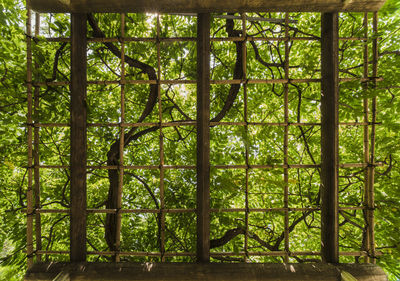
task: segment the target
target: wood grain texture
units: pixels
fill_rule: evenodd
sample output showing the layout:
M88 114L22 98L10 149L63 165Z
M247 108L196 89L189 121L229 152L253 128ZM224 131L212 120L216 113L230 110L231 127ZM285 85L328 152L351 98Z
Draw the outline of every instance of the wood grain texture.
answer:
M339 263L339 247L338 192L339 160L338 143L338 134L339 128L338 124L339 80L338 50L339 46L338 41L338 35L339 31L338 22L338 13L324 13L321 17L321 100L321 248L322 260L326 262L335 263Z
M197 247L197 262L208 262L210 258L210 168L210 13L198 14L197 41L197 166Z
M177 281L181 280L206 281L241 281L266 280L270 281L274 280L311 281L319 280L323 281L328 280L334 281L341 280L340 274L344 271L349 273L360 281L386 281L387 277L381 268L372 264L343 264L335 265L319 263L315 264L251 264L239 263L231 264L211 263L205 264L183 263L81 263L74 264L61 263L40 263L35 265L27 273L25 280L51 280L61 272L70 276L70 280L152 280Z
M86 164L87 146L86 142L87 134L86 130L87 128L86 90L87 86L86 75L86 31L87 27L86 22L86 14L71 14L71 102L70 106L71 112L71 125L70 142L71 146L70 165L71 212L70 215L70 260L73 262L79 262L86 261Z
M212 0L115 0L31 0L32 9L41 12L113 12L117 13L122 12L191 12L196 13L219 12L241 12L245 11L250 12L274 11L291 12L322 12L345 11L377 11L384 4L385 0L299 0L295 1L287 0L232 0L228 1Z

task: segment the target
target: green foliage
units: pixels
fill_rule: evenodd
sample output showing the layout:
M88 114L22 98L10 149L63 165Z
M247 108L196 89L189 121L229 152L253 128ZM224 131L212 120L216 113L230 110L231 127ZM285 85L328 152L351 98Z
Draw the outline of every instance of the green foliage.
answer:
M25 129L23 125L26 121L26 108L25 104L26 98L26 89L24 83L26 76L24 23L25 17L23 5L20 1L5 0L0 2L0 20L2 28L0 30L0 153L0 203L1 207L0 214L2 218L0 224L0 263L0 280L21 280L25 266L26 260L23 250L25 249L25 217L21 212L21 208L24 208L25 202L26 169L22 167L26 164L26 140Z
M370 82L367 89L359 80L341 83L339 117L341 122L364 122L363 98L376 99L378 103L376 134L376 160L386 165L376 168L375 187L376 248L384 254L377 259L393 281L400 279L400 196L400 129L399 116L400 104L399 7L399 0L389 0L380 13L379 76L384 79L374 87ZM0 232L1 259L0 275L3 280L19 280L25 268L26 216L20 211L26 208L27 165L26 92L25 14L19 1L3 0L0 4L0 22L5 28L0 29L0 197L1 213ZM196 171L184 167L196 165L196 129L191 124L152 130L126 145L123 156L125 165L151 165L157 167L160 163L160 134L163 138L164 165L183 165L180 169L163 170L164 202L161 202L160 169L140 169L124 170L123 209L159 209L163 203L166 209L196 209ZM211 165L247 165L246 160L251 165L279 165L283 164L284 126L240 126L227 124L211 127ZM242 261L241 253L245 250L244 230L247 219L249 227L248 251L283 251L284 212L278 210L271 212L252 212L246 217L244 212L213 212L211 216L211 240L217 240L233 229L243 232L211 252L228 252L238 256L217 258L212 261ZM70 43L46 43L44 37L69 37L69 15L42 15L41 36L32 41L34 81L59 82L70 80ZM221 122L243 122L246 106L248 122L282 123L284 119L283 96L286 87L278 83L241 85L237 90L237 96ZM191 121L196 120L196 86L192 84L176 85L164 84L160 88L162 110L160 115L157 102L143 122L162 122ZM159 252L160 218L157 213L122 214L121 251ZM280 41L248 41L247 46L247 79L284 79L285 43ZM246 169L220 169L213 167L211 171L211 205L212 209L246 208ZM250 169L248 173L248 207L254 209L283 207L284 173L282 168L268 169ZM191 41L179 42L160 42L160 80L196 79L196 43ZM91 83L87 93L88 123L120 123L121 105L121 85ZM320 123L320 84L312 83L289 83L289 123ZM320 164L320 127L316 125L288 127L288 164ZM289 208L319 208L320 175L317 168L291 168L289 172ZM196 216L189 213L165 213L165 251L170 252L196 252ZM320 211L306 212L290 211L290 251L320 251ZM318 40L302 41L289 41L289 74L291 79L320 79L320 44ZM39 108L33 112L33 118L40 123L69 123L69 90L67 86L47 86L38 90ZM69 171L65 169L40 169L41 207L49 209L66 209L69 203ZM101 42L89 42L88 47L88 81L121 80L121 60L111 49ZM44 128L40 129L40 141L37 148L42 165L69 165L69 129L65 127ZM88 166L106 165L112 145L119 142L120 127L92 126L88 128ZM212 80L242 79L234 76L234 68L242 61L236 57L242 43L212 41L211 76ZM66 251L69 247L69 218L63 214L42 214L42 249ZM365 176L363 167L340 169L340 207L358 207L363 205ZM342 211L340 218L340 250L345 251L361 251L365 219L362 211ZM345 163L363 162L363 126L340 126L340 162ZM340 76L347 78L363 76L363 42L346 40L340 43ZM88 208L104 208L110 186L109 175L106 170L89 168L87 178ZM147 104L153 85L125 85L125 122L136 123ZM196 16L160 15L160 37L196 37ZM126 14L126 36L153 37L157 35L157 17L153 14ZM125 42L126 57L146 64L157 73L157 42L133 42ZM88 214L88 251L107 251L105 214ZM320 34L320 15L293 13L290 20L297 20L288 31L290 36L319 38ZM363 15L359 13L345 14L340 16L340 37L364 37ZM248 36L283 37L285 32L283 24L248 21ZM213 84L211 88L211 118L218 116L232 92L233 85ZM120 15L115 14L100 14L93 17L107 37L121 37ZM211 36L218 38L231 36L224 19L212 17ZM149 73L126 63L127 80L149 80ZM283 262L279 257L250 256L249 260L256 262ZM158 261L159 257L124 257L125 261ZM315 261L315 256L290 257L291 262ZM281 13L263 13L248 16L283 18ZM67 260L68 256L44 255L42 260ZM167 257L166 261L193 261L192 257ZM110 257L89 256L90 261L109 261ZM342 257L341 262L362 262L360 258ZM234 20L233 30L241 30L241 21ZM369 37L373 37L370 14ZM151 126L136 128L136 134ZM89 38L94 34L89 25ZM371 39L367 43L371 51ZM120 42L112 44L120 48Z

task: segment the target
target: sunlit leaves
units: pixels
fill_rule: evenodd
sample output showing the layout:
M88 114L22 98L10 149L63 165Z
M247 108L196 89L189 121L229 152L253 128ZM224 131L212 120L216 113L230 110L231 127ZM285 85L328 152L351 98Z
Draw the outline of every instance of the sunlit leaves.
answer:
M284 128L280 123L284 122L284 84L247 84L245 93L243 82L232 106L221 121L228 122L243 122L247 121L272 124L215 126L211 127L211 206L216 210L211 217L211 239L218 239L231 229L245 227L245 212L221 212L223 208L246 208L246 169L227 169L226 165L274 165L278 168L248 169L248 208L282 208L285 183L283 174ZM339 122L364 122L363 98L368 98L371 113L371 99L377 96L378 104L376 134L376 159L386 165L376 168L376 248L385 252L377 261L395 276L399 276L399 180L399 72L399 19L389 13L396 13L397 1L389 1L382 13L379 35L372 34L371 13L368 28L368 77L372 76L372 39L380 37L378 76L384 79L375 86L372 81L367 84L358 81L363 74L364 41L342 40L340 44L340 76L356 80L340 84ZM0 231L0 241L4 249L0 256L8 263L23 269L25 240L24 217L19 210L25 208L26 170L26 92L24 15L19 9L21 5L8 0L1 3L0 21L4 27L0 32L0 102L1 106L0 153L1 215L5 218ZM196 162L196 130L194 125L182 125L155 130L131 142L124 148L124 165L151 165L157 168L125 170L123 193L123 209L159 209L161 205L161 181L164 185L164 202L167 209L196 209L196 173L193 168L165 169L162 178L158 166L163 156L165 165L195 166ZM86 102L89 123L97 123L88 128L88 166L105 165L111 144L118 142L121 127L106 127L106 123L119 123L121 113L121 61L102 42L89 42L88 47L88 94ZM320 164L320 85L313 83L288 83L289 123L316 123L308 126L288 126L288 164ZM42 15L41 36L32 41L34 57L34 80L44 82L65 82L69 81L70 45L60 43L45 43L44 37L69 37L69 14ZM289 37L308 37L313 40L289 41L289 75L291 79L320 78L320 14L292 13ZM160 86L161 110L156 105L144 122L165 122L196 120L196 84L174 85L170 82ZM273 41L247 41L247 79L284 79L285 42ZM122 220L122 251L159 252L159 217L157 213L124 214ZM196 43L188 40L184 42L160 41L160 80L196 80ZM249 248L253 251L271 251L254 238L261 239L276 250L283 250L284 211L249 212ZM320 179L318 168L289 168L289 208L319 207ZM165 247L167 252L195 252L195 213L182 214L165 213ZM43 123L69 123L69 86L47 86L39 89L39 108L33 114L34 119ZM320 212L289 211L289 224L294 224L289 243L290 251L319 250ZM69 128L39 128L40 165L69 165ZM69 175L67 169L42 169L40 175L42 208L69 208ZM211 46L211 80L233 79L238 43L214 41ZM43 248L51 250L69 250L69 220L61 214L42 215ZM363 206L365 168L340 169L340 204L344 207ZM340 248L344 251L359 251L362 246L364 219L362 211L341 211ZM340 126L340 163L363 162L363 126ZM196 16L160 15L160 37L196 37ZM141 115L149 96L150 82L137 85L125 85L125 122L135 123ZM103 208L109 189L108 171L90 168L87 176L89 208ZM157 14L126 14L125 36L152 38L157 36ZM157 41L125 42L126 56L147 64L158 73ZM88 250L107 250L104 227L105 215L91 214L88 218ZM249 21L246 25L248 36L277 38L285 36L283 23ZM340 14L340 37L364 37L363 14ZM99 14L94 16L107 37L117 38L121 36L120 14ZM213 84L211 90L211 117L215 117L223 108L231 88L229 84ZM240 234L226 244L212 251L244 252L244 235ZM212 17L211 37L228 37L225 19ZM144 72L125 64L125 78L129 80L150 80ZM255 13L248 16L284 19L283 13ZM251 261L282 262L277 257L250 257ZM194 261L189 257L176 257L167 261ZM160 260L155 258L126 258L137 261ZM44 259L67 259L66 256L45 256ZM234 29L242 29L240 20L234 20ZM354 262L355 258L347 257L341 261ZM113 80L108 86L100 81ZM121 42L114 42L115 46L121 49ZM54 68L54 58L60 59ZM88 37L93 34L89 26Z

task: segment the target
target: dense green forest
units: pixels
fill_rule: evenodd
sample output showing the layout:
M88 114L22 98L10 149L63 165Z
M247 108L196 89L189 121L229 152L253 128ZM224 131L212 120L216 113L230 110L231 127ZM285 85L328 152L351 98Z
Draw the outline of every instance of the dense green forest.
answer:
M293 40L285 47L285 41L248 41L244 49L241 41L214 40L211 45L211 79L215 81L238 79L285 79L285 52L289 52L288 73L291 79L309 79L309 81L289 83L286 90L283 83L211 84L211 122L226 122L211 127L211 208L218 210L284 208L283 186L289 184L289 207L308 210L289 212L289 248L291 252L320 251L320 170L320 84L310 80L320 78L320 13L291 13L288 31L290 37L307 37L311 40ZM141 83L125 85L125 123L144 123L140 126L125 128L124 165L157 167L124 170L122 209L161 209L196 209L196 129L193 124L196 119L196 84L165 83L161 85ZM359 40L340 40L340 77L348 79L340 83L340 122L355 123L364 122L363 100L377 100L377 116L375 161L381 164L375 171L375 229L376 251L383 253L375 259L392 280L400 280L400 84L400 1L389 0L379 13L378 35L373 33L371 13L368 22L368 77L373 76L372 53L373 40L377 38L379 46L378 83L362 83L364 42ZM21 280L26 268L27 151L26 18L25 3L13 0L0 0L0 212L2 219L0 223L0 280ZM112 198L119 179L117 169L105 170L97 167L118 165L120 128L103 124L116 124L121 121L121 86L117 83L99 83L89 83L87 92L88 123L103 125L89 126L88 131L88 208L96 209L117 208ZM38 91L34 122L69 124L69 87L62 83L70 79L70 46L68 42L45 42L44 37L69 37L69 14L42 15L40 35L31 40L34 66L33 80L48 83ZM213 262L244 262L243 252L284 251L284 211L247 213L243 211L213 212L211 218L211 253L234 253L211 258ZM196 249L196 220L194 212L158 214L150 213L127 213L122 216L121 252L160 252L161 243L166 253L193 253ZM131 80L196 80L196 41L155 41L125 42L125 78ZM69 171L65 167L69 162L69 127L40 127L38 144L36 148L41 166L59 166L52 169L40 169L41 207L45 209L67 209L69 205ZM160 38L196 36L196 16L159 15L160 28L157 32L157 14L126 14L125 36L154 38L159 33ZM117 81L121 79L120 42L97 42L93 40L88 43L88 81ZM365 250L365 213L359 209L340 211L340 252L354 252ZM66 213L41 214L41 249L52 251L69 251L69 219ZM363 207L364 194L365 166L340 168L340 207ZM114 251L113 214L88 214L88 251ZM246 28L248 37L285 37L284 14L278 13L249 14ZM340 129L340 163L363 163L363 126L343 125ZM95 14L88 16L88 37L121 37L120 14ZM284 91L288 91L288 122L307 125L288 126L288 163L300 167L288 169L288 183L284 183L284 168L232 169L226 166L278 166L284 163L284 127L275 125L256 125L261 123L276 124L284 122ZM211 38L233 38L242 35L241 19L226 18L215 15L212 19ZM365 33L362 13L340 13L340 37L363 37ZM247 262L283 262L283 257L248 255ZM290 257L289 262L314 262L320 260L319 256L298 255ZM123 256L122 261L160 261L159 257ZM68 260L68 255L42 255L42 260ZM165 261L194 261L194 256L166 257ZM111 256L89 255L89 261L111 261ZM343 256L340 262L364 262L362 257ZM276 21L252 21L250 17L281 19ZM159 129L160 118L165 123L180 124ZM165 166L176 167L159 171L161 155ZM161 183L164 187L163 199L160 194ZM247 62L243 68L244 55Z

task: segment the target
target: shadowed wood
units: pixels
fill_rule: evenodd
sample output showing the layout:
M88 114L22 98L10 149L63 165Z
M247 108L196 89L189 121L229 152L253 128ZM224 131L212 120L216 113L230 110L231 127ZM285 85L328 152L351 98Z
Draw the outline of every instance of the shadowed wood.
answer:
M321 252L322 260L326 262L335 263L339 262L339 242L338 202L338 173L339 165L338 142L338 122L339 80L338 75L339 71L338 60L338 35L339 31L338 24L338 13L323 13L321 19L321 101Z
M210 168L210 14L198 14L197 43L197 131L197 219L197 262L208 262L210 258Z
M240 12L244 11L251 12L274 11L291 12L299 12L303 11L318 12L349 11L377 11L384 4L385 0L375 0L371 1L363 0L301 0L294 1L290 0L230 0L228 1L214 0L134 0L38 0L31 0L32 8L37 11L42 12L112 12L116 13L123 12L191 12L195 13L218 12Z
M59 263L40 263L35 265L27 273L25 280L53 280L61 271L64 276L69 274L70 280L155 280L170 280L177 281L181 280L206 281L239 281L286 280L299 281L329 280L333 281L342 280L341 275L344 272L349 273L359 281L386 281L387 277L381 268L372 264L341 264L336 266L329 264L318 263L316 264L252 264L240 263L230 264L212 263L204 264L182 263L84 263L77 264Z
M86 31L86 14L71 14L71 102L70 106L71 110L71 131L70 135L71 141L70 172L71 200L70 223L70 260L73 262L79 262L86 261L86 179L86 159L87 149L86 140L87 136L86 129L87 114L86 105Z

